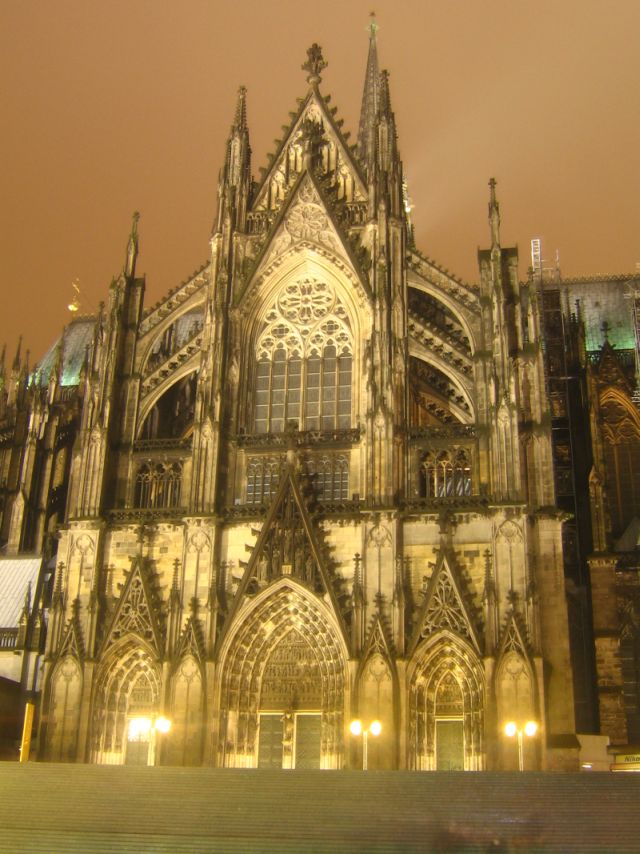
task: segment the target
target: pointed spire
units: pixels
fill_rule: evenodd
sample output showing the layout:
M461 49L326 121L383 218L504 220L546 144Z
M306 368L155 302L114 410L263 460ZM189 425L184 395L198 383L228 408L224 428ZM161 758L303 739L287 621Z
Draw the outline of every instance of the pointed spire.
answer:
M219 198L218 209L213 232L221 232L224 222L234 222L236 228L244 229L251 190L251 153L247 120L246 90L245 86L239 86L235 112L226 147L225 165L221 171L218 190Z
M14 358L12 368L15 373L19 373L20 369L21 361L21 356L22 334L19 337L16 354Z
M238 93L236 111L233 125L232 126L232 133L239 131L247 131L246 97L247 91L246 86L239 86Z
M495 178L491 178L489 182L490 194L490 199L488 208L489 212L489 220L491 231L491 246L492 250L500 248L500 221L499 204L496 199L496 182Z
M136 210L132 217L132 225L127 248L127 257L125 265L125 277L134 279L136 262L138 254L138 233L137 231L140 214Z
M378 64L376 37L378 26L375 19L375 13L371 12L370 21L368 26L369 36L369 48L363 93L357 144L357 153L361 160L365 163L372 159L374 150L374 138L375 122L378 110L380 74Z
M378 165L384 171L390 171L398 155L396 141L396 131L394 114L391 108L391 102L389 86L389 72L384 70L380 73L379 80L378 109L376 124L377 130L377 145Z

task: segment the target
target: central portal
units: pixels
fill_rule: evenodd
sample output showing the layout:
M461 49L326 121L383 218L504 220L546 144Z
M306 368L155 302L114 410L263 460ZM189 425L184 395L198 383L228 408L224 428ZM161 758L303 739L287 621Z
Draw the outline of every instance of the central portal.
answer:
M321 765L321 713L261 713L259 717L258 768L267 769L296 768L301 769L319 769Z
M274 648L264 668L260 697L260 726L258 744L258 768L320 768L321 746L321 728L322 682L319 662L313 648L296 630L292 628Z
M346 673L346 648L341 642L340 628L334 624L322 601L294 580L282 578L271 585L254 608L244 615L230 641L222 659L222 682L220 699L221 735L218 744L221 765L226 767L297 768L339 769L344 763L344 689Z

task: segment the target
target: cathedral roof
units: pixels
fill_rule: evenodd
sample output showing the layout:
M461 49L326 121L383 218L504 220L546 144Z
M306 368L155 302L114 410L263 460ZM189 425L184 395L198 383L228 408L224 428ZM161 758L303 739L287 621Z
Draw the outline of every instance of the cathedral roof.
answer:
M95 319L92 315L74 320L66 326L63 335L64 340L63 353L63 367L62 386L68 386L78 385L79 379L87 348L91 342L95 324ZM41 361L36 367L34 372L37 378L37 384L43 386L47 385L52 369L56 363L60 339L57 339L51 346Z
M635 345L632 313L633 303L630 297L630 286L635 279L637 289L637 276L614 276L589 277L562 279L556 282L544 282L544 290L559 290L567 296L570 310L577 312L578 302L580 315L585 324L586 348L589 352L599 351L607 339L616 350L633 349ZM602 324L606 322L606 335Z
M14 558L0 559L0 628L16 628L25 603L25 595L30 584L34 593L42 561L41 557L36 558Z

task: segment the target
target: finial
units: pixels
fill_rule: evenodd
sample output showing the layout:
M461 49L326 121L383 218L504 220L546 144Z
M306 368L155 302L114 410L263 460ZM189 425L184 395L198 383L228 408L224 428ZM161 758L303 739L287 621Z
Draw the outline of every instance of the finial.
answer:
M234 121L233 130L241 130L246 129L246 96L247 90L245 86L239 86L238 93L236 111Z
M73 297L71 301L67 307L70 312L74 313L78 311L80 306L80 286L79 279L75 278L71 283L74 293Z
M140 218L140 212L134 211L132 218L132 225L129 239L127 247L127 255L124 272L129 279L135 277L135 268L138 251L138 222Z
M376 20L376 16L374 11L370 11L369 22L367 29L368 33L369 31L370 39L374 40L379 27Z
M21 362L21 355L22 335L20 335L17 347L16 354L14 358L13 364L12 366L14 371L19 371Z
M321 72L326 68L328 63L324 60L321 47L315 42L307 51L307 61L301 66L303 70L308 71L307 82L313 86L317 86L321 80Z
M491 231L491 249L500 248L500 223L499 204L496 199L496 180L492 177L489 182L490 193L489 210L489 220Z

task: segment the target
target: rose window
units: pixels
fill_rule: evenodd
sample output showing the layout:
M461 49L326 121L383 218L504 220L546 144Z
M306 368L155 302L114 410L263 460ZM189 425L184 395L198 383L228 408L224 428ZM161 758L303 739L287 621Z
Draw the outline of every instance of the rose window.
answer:
M326 316L332 309L334 302L334 298L331 288L325 283L310 279L304 279L288 284L278 299L278 306L283 316L288 320L295 323L306 324L315 322Z
M308 204L298 204L291 212L288 218L286 227L290 234L294 237L302 239L307 239L315 237L319 232L324 231L327 227L327 219L321 208L316 205Z

